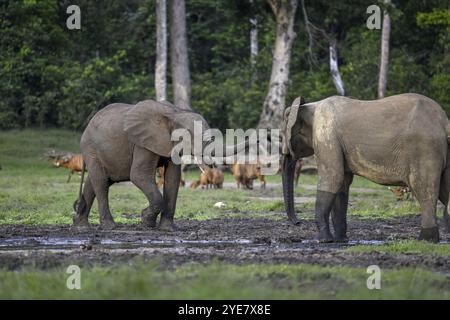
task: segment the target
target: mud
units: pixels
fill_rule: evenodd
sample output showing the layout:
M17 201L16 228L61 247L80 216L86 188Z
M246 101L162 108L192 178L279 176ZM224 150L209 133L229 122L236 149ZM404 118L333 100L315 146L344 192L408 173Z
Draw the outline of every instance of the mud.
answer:
M233 218L202 221L177 219L177 231L171 233L142 227L138 225L120 225L114 230L102 230L97 227L82 230L74 229L69 226L32 226L16 225L0 226L0 268L15 270L30 267L44 269L67 266L74 263L83 266L126 264L131 264L137 261L158 261L160 266L167 268L173 268L182 264L195 262L202 263L217 261L236 264L261 263L314 264L328 266L342 266L366 267L375 263L383 268L420 267L450 275L450 258L415 254L394 255L379 253L362 254L345 252L345 248L359 243L364 244L377 245L400 239L415 239L419 234L420 216L383 220L350 220L348 235L351 242L343 244L320 244L313 240L315 236L315 223L311 220L303 220L301 226L295 226L284 220L262 219L241 219ZM442 245L448 246L450 236L441 228Z

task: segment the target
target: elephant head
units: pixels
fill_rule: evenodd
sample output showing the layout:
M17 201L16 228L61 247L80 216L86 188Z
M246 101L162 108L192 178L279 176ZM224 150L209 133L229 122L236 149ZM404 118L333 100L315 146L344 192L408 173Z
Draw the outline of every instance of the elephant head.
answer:
M283 156L283 172L282 177L285 208L289 218L294 224L300 223L294 211L294 200L293 189L295 165L298 159L310 156L314 154L312 134L314 115L314 106L305 105L302 97L299 97L294 100L291 107L287 108L284 113L283 134L282 150Z
M191 142L191 155L194 155L194 159L197 160L202 157L201 152L207 146L216 142L212 140L209 131L210 127L204 118L198 113L181 109L167 102L159 102L152 100L147 100L138 103L125 114L124 129L128 135L129 140L133 143L143 147L161 156L170 157L180 150L175 148L179 141L172 141L172 135L176 129L183 129L190 134ZM230 146L226 146L223 143L223 154L228 154L235 153L246 145L245 144ZM196 150L194 142L195 134L200 134L202 139L201 150ZM201 132L195 132L196 127L201 128ZM201 170L205 168L203 165L199 165Z

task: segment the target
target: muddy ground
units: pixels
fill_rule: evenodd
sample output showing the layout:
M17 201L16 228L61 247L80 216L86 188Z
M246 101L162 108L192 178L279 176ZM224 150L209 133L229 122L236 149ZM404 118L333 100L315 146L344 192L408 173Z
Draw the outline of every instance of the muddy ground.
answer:
M381 253L355 253L345 252L344 248L357 244L377 245L398 239L417 239L420 227L420 216L412 216L386 220L368 220L350 219L348 235L351 241L346 244L320 244L314 241L316 227L313 220L303 220L301 226L294 226L283 218L284 214L280 213L280 220L256 218L246 219L229 218L201 221L176 219L177 231L169 233L153 229L146 229L138 225L120 225L114 230L108 231L93 227L88 230L75 230L67 226L36 226L10 225L0 226L0 268L15 270L29 267L47 269L75 264L82 266L129 264L135 261L158 261L161 266L170 268L190 262L208 263L214 260L234 264L259 263L282 263L295 264L302 263L333 266L341 265L359 267L366 267L375 263L382 268L419 267L450 275L450 258L415 254L407 254L393 255ZM443 242L449 242L450 236L441 228L441 237Z

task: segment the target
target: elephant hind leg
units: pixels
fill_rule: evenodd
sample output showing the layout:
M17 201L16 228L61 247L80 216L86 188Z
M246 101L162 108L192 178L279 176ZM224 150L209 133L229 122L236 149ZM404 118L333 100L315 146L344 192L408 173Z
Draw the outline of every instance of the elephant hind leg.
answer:
M431 174L427 177L414 177L414 179L410 179L410 186L420 205L421 209L421 229L419 237L419 240L426 240L432 242L439 242L439 231L437 223L436 208L439 192L439 177L435 177Z
M94 160L88 163L89 171L89 179L92 185L95 195L97 199L100 219L100 224L101 228L107 229L111 229L115 227L115 223L110 211L108 197L109 188L111 184L102 167L99 163Z
M91 183L89 176L88 176L84 185L82 196L77 205L76 214L73 219L74 226L89 226L88 219L91 207L93 203L95 196L94 190Z
M450 187L450 168L447 168L444 172L441 178L440 188L439 193L439 199L443 204L445 207L443 213L443 220L445 227L447 233L450 233L450 222L449 215L448 213L450 209L449 207Z

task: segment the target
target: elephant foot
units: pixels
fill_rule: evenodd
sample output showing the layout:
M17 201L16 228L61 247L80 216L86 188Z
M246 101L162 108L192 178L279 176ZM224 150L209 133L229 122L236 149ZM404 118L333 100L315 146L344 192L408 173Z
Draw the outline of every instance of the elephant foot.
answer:
M290 220L292 224L296 225L300 225L301 223L301 221L296 217L298 216L294 215L290 217L289 216L289 220Z
M329 230L320 230L318 236L318 241L321 243L330 243L334 241L334 239Z
M141 221L142 225L146 227L155 228L157 225L156 220L157 222L158 213L151 212L149 208L145 208L147 209L142 210L141 217Z
M90 228L91 226L87 218L78 216L79 215L75 215L73 218L73 222L72 226L76 228Z
M110 219L106 219L102 221L101 220L100 227L101 229L108 230L114 229L116 227L116 223L112 220Z
M176 230L176 228L174 222L171 220L165 219L161 219L159 226L159 229L163 231L167 231L172 232Z
M424 240L435 243L439 242L439 230L437 226L429 228L421 228L420 234L419 236L419 240Z

